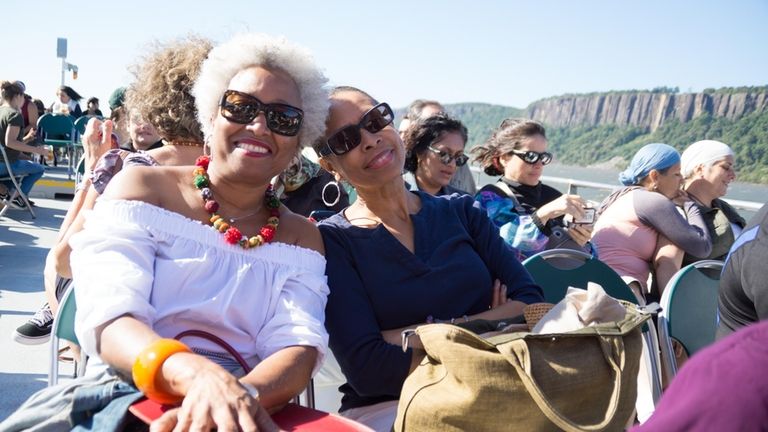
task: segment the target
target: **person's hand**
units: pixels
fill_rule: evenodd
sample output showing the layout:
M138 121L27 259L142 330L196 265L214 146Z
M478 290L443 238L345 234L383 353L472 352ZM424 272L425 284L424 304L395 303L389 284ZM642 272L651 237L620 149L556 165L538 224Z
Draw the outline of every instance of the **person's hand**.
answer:
M567 232L574 241L581 246L583 246L590 240L593 227L593 225L572 225L567 228Z
M153 421L150 427L150 432L162 432L176 430L181 430L176 428L178 424L178 415L181 408L175 408L167 411L160 417ZM249 429L243 428L234 430L267 432L282 431L274 422L266 410L259 405L257 409L257 413L253 419L255 424L255 429Z
M52 150L47 146L35 146L33 152L35 153L42 156L47 157Z
M540 220L544 223L551 219L567 214L569 214L578 219L584 216L584 208L586 204L584 200L578 195L564 194L535 211Z
M509 300L507 297L507 289L506 285L502 284L500 280L496 279L492 287L492 301L490 309L493 309L504 304Z
M110 120L102 121L94 117L89 120L82 138L86 170L92 170L101 156L111 149L111 137L114 123Z
M26 143L27 142L31 141L35 138L36 132L37 131L33 128L31 129L30 129L28 133L23 137L22 142Z
M690 200L690 198L686 192L682 190L678 190L675 196L671 198L670 198L676 206L681 207L688 201Z
M150 431L171 431L202 430L207 431L213 429L221 431L278 431L279 429L262 407L233 376L217 365L211 364L206 367L196 370L188 387L181 407L167 412L151 424Z

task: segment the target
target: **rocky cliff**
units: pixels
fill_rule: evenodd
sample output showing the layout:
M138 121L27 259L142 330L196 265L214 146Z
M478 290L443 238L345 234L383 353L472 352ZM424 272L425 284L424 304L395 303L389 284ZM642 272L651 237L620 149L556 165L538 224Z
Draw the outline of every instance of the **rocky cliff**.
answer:
M568 127L588 125L612 125L644 127L653 132L668 120L677 119L684 123L707 112L714 117L723 117L733 121L753 112L762 112L768 110L768 94L764 86L742 91L725 91L721 90L701 93L670 93L646 91L630 92L613 92L584 95L571 95L549 98L532 103L527 109L527 116L543 123L548 127Z

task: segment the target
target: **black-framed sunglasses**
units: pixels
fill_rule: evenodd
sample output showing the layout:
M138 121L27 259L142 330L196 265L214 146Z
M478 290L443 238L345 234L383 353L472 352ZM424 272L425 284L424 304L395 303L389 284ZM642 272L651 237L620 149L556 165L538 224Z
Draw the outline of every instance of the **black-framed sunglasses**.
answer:
M220 114L229 121L240 124L250 124L262 111L265 115L267 127L275 133L286 136L294 136L299 133L303 118L303 111L290 105L278 103L265 104L255 97L249 94L233 90L225 90L220 102Z
M552 153L546 152L525 151L517 150L512 150L512 153L522 159L525 163L530 164L535 164L540 161L543 165L547 165L552 161L553 157Z
M315 150L321 157L333 153L337 155L342 155L352 150L361 144L362 139L361 130L364 129L371 133L377 133L393 122L394 114L388 103L379 103L364 114L358 123L353 125L349 125L339 130L330 136L324 143L322 142L315 146Z
M455 160L457 168L463 166L468 162L469 158L466 154L460 153L462 154L452 155L445 151L437 149L431 146L428 146L428 149L437 155L440 160L443 164L448 165Z

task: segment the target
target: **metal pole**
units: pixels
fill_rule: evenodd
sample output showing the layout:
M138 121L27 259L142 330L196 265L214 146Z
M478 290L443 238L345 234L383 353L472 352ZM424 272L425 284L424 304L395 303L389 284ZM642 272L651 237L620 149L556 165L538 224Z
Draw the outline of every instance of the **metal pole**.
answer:
M61 75L61 86L64 86L65 84L65 76L66 64L66 60L63 56L62 58Z

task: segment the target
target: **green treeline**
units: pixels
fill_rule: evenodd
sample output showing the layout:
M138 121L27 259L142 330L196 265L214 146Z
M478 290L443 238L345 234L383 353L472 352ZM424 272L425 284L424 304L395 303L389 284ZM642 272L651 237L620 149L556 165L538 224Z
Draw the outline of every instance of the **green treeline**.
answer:
M595 164L608 164L620 169L624 167L639 148L648 143L659 142L670 144L681 151L691 143L704 139L719 140L731 146L736 154L736 166L739 181L768 184L768 111L752 113L735 120L703 114L686 123L670 119L652 133L649 128L611 125L547 128L549 143L557 161L565 164L587 166ZM526 110L503 106L477 103L462 103L445 106L447 110L462 121L469 130L468 149L484 142L504 118L525 116ZM739 88L707 89L708 93L728 93L768 91L768 87L737 87ZM652 91L675 92L679 89L659 88Z
M685 123L674 120L669 121L652 133L648 133L644 128L630 127L621 127L613 125L579 127L575 128L553 128L548 130L548 136L551 148L561 163L576 165L589 165L622 158L624 163L618 163L617 169L626 165L637 150L645 144L656 142L667 143L681 151L693 142L704 139L712 139L721 141L731 146L736 154L736 166L740 182L768 183L768 112L750 114L737 120L730 120L705 114Z

